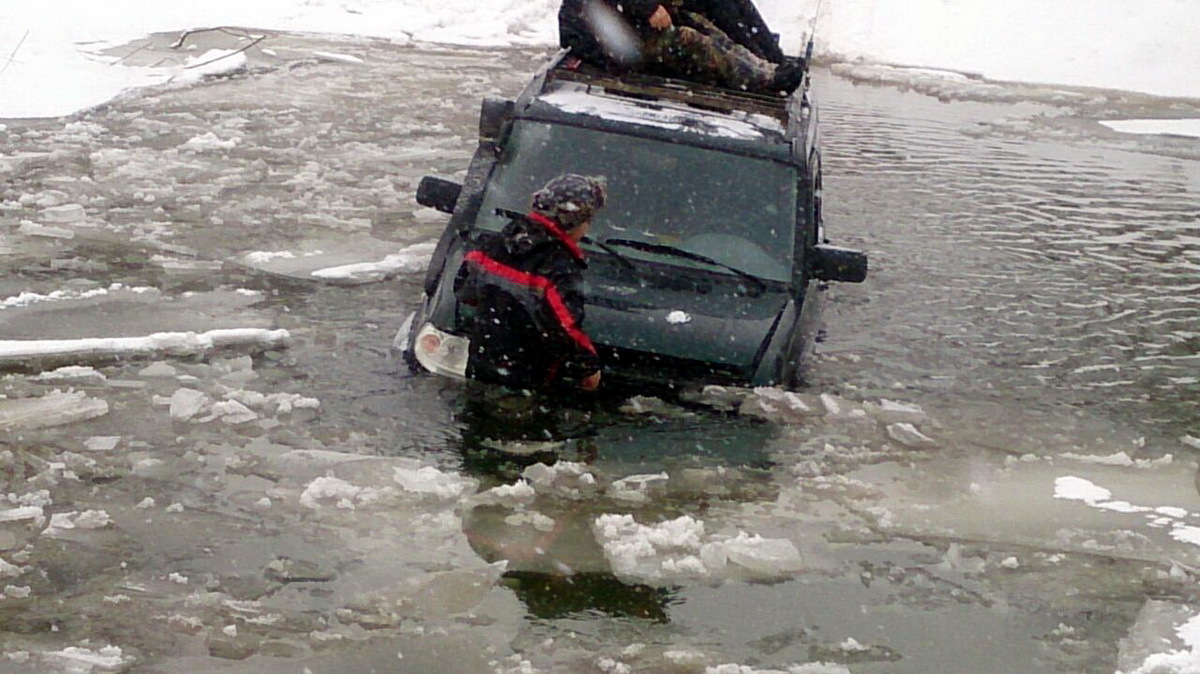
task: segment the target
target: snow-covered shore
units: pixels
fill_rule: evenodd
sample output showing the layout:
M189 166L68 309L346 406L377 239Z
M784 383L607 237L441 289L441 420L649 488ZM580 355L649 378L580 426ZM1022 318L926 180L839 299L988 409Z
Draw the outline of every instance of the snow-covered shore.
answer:
M961 0L951 6L937 0L759 0L759 7L789 52L801 53L808 32L815 26L817 54L836 60L857 60L969 72L992 79L1130 90L1163 96L1200 98L1200 43L1193 29L1200 24L1200 4L1178 0L1153 0L1135 5L1124 0L1072 1L1050 4L1028 0L995 3L984 0ZM104 51L155 33L221 25L376 37L400 41L503 46L555 44L558 0L498 0L486 3L450 0L261 0L252 4L227 0L171 4L141 0L114 0L99 7L83 0L60 0L54 3L13 0L0 7L0 118L61 116L102 103L125 89L162 83L182 76L180 69L125 66L120 55Z

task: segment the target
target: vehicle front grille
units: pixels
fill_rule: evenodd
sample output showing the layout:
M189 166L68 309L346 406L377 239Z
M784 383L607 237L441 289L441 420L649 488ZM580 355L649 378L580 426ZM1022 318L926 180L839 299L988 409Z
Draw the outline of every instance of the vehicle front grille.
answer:
M743 386L748 385L752 375L746 369L731 365L708 362L599 345L598 350L607 377L628 383L648 385L658 387L674 388L700 384L709 384Z

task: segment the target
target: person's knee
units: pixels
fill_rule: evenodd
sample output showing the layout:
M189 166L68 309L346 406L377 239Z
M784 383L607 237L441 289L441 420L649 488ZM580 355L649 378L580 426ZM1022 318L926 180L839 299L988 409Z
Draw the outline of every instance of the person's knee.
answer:
M675 30L677 35L676 39L680 45L687 47L694 47L703 44L705 40L705 36L697 30L690 27L680 27Z

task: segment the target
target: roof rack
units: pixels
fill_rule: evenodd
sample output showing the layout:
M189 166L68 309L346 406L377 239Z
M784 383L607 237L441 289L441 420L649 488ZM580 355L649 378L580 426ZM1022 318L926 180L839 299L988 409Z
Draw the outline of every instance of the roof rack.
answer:
M555 81L566 81L601 87L607 92L618 93L634 98L661 100L670 100L694 107L721 112L753 112L773 117L783 122L787 121L788 97L727 89L688 81L637 73L614 74L585 64L570 69L560 62L547 73L546 84Z

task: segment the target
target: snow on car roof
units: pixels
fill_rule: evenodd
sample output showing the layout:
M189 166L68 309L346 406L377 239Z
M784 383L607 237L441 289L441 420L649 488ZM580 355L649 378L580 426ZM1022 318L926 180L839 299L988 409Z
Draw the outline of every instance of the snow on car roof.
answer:
M567 113L594 116L609 120L712 136L743 140L777 142L783 138L785 130L779 120L760 113L745 111L732 111L722 112L699 109L669 100L641 100L613 95L597 89L573 88L569 86L538 96L539 101Z

